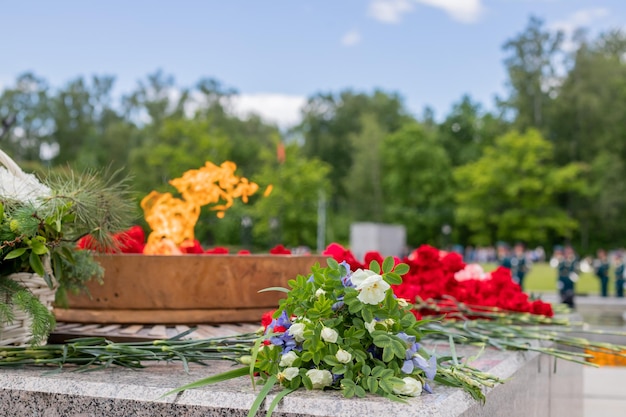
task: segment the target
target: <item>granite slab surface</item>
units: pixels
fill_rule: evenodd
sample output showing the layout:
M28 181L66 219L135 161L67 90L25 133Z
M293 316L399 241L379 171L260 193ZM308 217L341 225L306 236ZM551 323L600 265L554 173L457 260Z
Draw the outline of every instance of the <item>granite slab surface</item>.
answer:
M232 368L229 362L211 362L208 366L190 365L190 373L185 373L180 363L150 365L141 370L115 368L79 373L66 368L65 372L55 373L39 367L0 370L0 415L16 417L167 416L245 416L257 395L249 378L240 378L164 397L160 397L171 389ZM583 406L569 400L582 383L582 371L580 365L574 365L569 375L561 360L559 373L553 374L553 359L530 352L505 352L488 349L472 365L506 379L506 383L488 391L486 405L478 403L460 389L436 386L434 394L428 394L400 403L373 396L360 399L345 399L339 392L299 390L284 398L274 412L275 416L305 417L322 416L360 417L365 416L396 416L411 417L434 416L450 417L497 416L581 416ZM268 396L262 408L266 411L278 389Z

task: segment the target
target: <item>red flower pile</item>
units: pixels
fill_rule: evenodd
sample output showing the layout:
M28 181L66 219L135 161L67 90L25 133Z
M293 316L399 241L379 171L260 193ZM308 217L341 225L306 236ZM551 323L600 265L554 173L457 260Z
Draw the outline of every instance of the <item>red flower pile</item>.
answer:
M513 280L509 269L501 267L488 274L480 275L476 274L474 265L466 265L459 254L440 251L436 248L424 244L403 260L396 259L409 265L410 269L403 277L403 284L394 286L394 294L411 302L426 301L425 306L418 311L423 315L442 314L452 317L458 314L458 303L463 303L465 307L477 312L489 308L496 308L509 311L537 314L551 317L553 313L551 305L540 300L531 300ZM330 244L323 254L332 257L339 262L346 261L353 271L359 268L367 268L372 259L382 263L383 257L377 252L366 253L364 263L359 263L350 251L337 244ZM431 308L435 302L438 308Z
M95 241L88 235L80 239L77 243L77 248L91 250L102 253L116 253L139 254L143 253L146 243L146 237L143 229L139 226L134 226L127 230L113 235L114 245L110 248L105 248L99 247ZM203 248L198 240L183 242L180 246L172 248L183 254L194 254L217 255L230 254L229 248L219 246L207 249ZM280 244L269 250L270 254L279 255L287 255L292 254L290 250ZM250 255L250 250L241 250L236 254L241 255Z
M87 249L99 252L114 253L142 253L145 246L145 235L143 229L139 226L134 226L127 230L113 235L114 244L112 248L102 248L94 241L90 235L85 236L77 241L77 247L80 249Z

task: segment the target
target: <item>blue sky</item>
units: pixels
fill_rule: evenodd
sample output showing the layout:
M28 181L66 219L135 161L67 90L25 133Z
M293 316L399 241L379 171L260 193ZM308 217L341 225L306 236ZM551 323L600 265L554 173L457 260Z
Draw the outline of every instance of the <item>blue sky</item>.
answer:
M469 94L488 108L492 106L496 94L503 95L506 91L502 44L525 28L530 14L543 18L549 27L563 29L568 35L578 26L588 27L592 34L612 28L626 28L626 2L619 0L281 0L252 1L182 0L174 2L138 0L78 1L23 1L4 2L0 8L0 87L10 85L18 74L28 70L46 78L54 86L59 86L78 75L104 74L115 75L118 94L131 91L139 80L158 69L174 75L179 85L190 86L202 77L212 77L241 92L236 105L239 112L256 111L285 127L297 121L299 108L307 97L317 92L337 92L346 88L369 92L376 88L400 93L411 111L417 114L427 105L433 107L438 118L444 117L463 94Z

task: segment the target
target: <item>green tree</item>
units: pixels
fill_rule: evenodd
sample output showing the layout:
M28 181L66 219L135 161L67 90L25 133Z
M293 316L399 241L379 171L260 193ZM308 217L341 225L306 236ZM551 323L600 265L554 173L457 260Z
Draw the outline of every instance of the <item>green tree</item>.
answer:
M303 147L304 155L309 158L317 158L329 164L331 168L330 178L335 190L333 199L335 206L348 195L345 186L345 181L354 161L354 151L353 142L349 140L350 135L359 135L363 128L362 124L363 116L374 117L382 130L386 132L393 132L397 130L407 121L412 119L407 113L400 97L396 94L390 94L376 89L373 94L357 93L350 90L345 90L337 94L318 94L310 98L303 110L303 121L297 129L304 139Z
M561 47L563 39L563 32L552 33L544 28L544 22L536 17L531 17L525 30L521 33L504 44L502 49L510 55L504 60L508 75L508 83L511 91L508 99L501 103L503 107L513 112L515 127L521 131L531 127L542 129L557 85L556 61L562 52Z
M130 158L131 166L131 172L135 178L137 189L148 192L155 188L160 190L169 188L168 181L181 175L189 169L196 169L204 165L207 160L219 165L230 157L230 145L228 137L211 135L208 120L201 120L181 118L171 118L164 121L153 138L146 140L144 144L132 150Z
M496 139L494 146L487 147L479 160L455 169L454 175L458 185L456 218L458 223L468 228L472 233L471 243L482 244L490 244L498 240L512 241L519 240L532 244L546 244L551 237L570 238L578 226L578 222L562 207L558 205L558 196L563 193L585 191L586 183L583 178L583 166L573 163L558 168L553 161L553 146L536 130L531 129L525 133L511 132Z
M620 215L626 206L626 197L619 178L623 178L626 155L626 145L623 139L626 133L623 120L626 115L626 64L622 61L626 50L626 35L618 31L603 34L593 42L582 40L572 59L572 66L563 83L555 100L550 132L555 148L556 161L561 165L571 161L581 161L591 166L590 193L586 195L568 194L561 203L580 221L580 243L583 249L590 249L597 244L619 246L626 230Z
M435 135L429 133L417 124L408 124L396 133L388 135L385 139L382 153L383 169L383 198L385 205L385 218L386 222L403 224L407 231L407 243L414 246L424 243L441 244L441 229L443 225L453 223L454 185L451 162L446 151Z
M362 130L358 133L353 133L349 137L353 151L354 160L351 171L347 174L344 187L347 193L348 209L346 213L352 221L364 221L383 222L384 204L382 192L382 167L381 154L386 133L381 127L375 117L370 114L363 114L361 118Z
M453 166L458 166L474 161L480 157L485 146L492 145L496 137L505 132L506 123L492 114L484 112L480 103L475 102L466 94L458 103L454 104L451 112L438 127L438 136L442 144L449 154Z
M252 205L253 209L254 226L253 231L256 245L267 246L280 243L291 246L305 245L316 248L318 201L321 193L328 193L330 189L330 184L328 180L330 169L328 165L316 159L305 158L297 144L292 143L286 146L286 154L284 163L278 163L273 153L266 151L263 156L265 163L260 173L255 178L256 182L263 185L272 184L274 188L268 197L260 198Z
M5 89L0 96L0 147L19 163L27 161L40 161L42 144L49 143L49 138L54 126L52 115L49 105L50 95L50 87L46 81L32 73L24 73L17 78L14 86Z

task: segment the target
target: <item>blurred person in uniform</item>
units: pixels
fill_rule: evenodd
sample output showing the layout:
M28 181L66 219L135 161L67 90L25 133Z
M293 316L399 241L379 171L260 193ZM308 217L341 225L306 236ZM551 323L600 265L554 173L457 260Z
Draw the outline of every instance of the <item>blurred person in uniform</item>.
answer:
M497 259L498 265L512 270L511 256L509 248L507 244L503 243L499 243L497 246Z
M575 283L578 279L579 264L576 254L571 246L566 246L563 251L563 255L557 266L558 276L558 280L557 287L559 291L560 298L562 303L567 305L571 308L575 308Z
M626 271L624 265L623 256L620 252L614 256L615 264L614 262L615 284L616 296L620 298L624 298L624 288L626 284L625 276L624 275Z
M549 265L553 268L557 268L564 256L563 252L563 248L560 246L555 246L553 250L553 254L549 262Z
M516 243L511 260L510 259L511 265L512 277L515 282L519 285L522 291L524 291L523 281L526 275L530 268L530 261L527 259L524 245L521 243Z
M595 274L598 278L600 282L600 292L602 297L607 297L608 293L609 273L610 265L605 249L598 249L597 254L597 258L593 262L593 266Z

